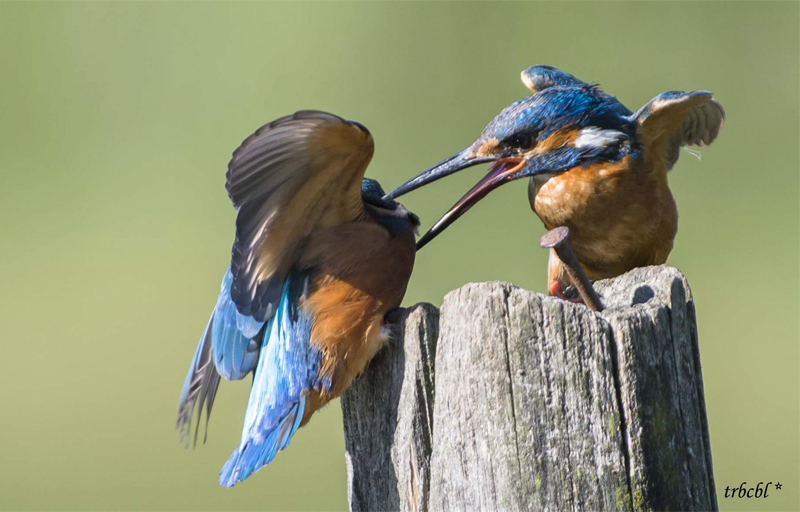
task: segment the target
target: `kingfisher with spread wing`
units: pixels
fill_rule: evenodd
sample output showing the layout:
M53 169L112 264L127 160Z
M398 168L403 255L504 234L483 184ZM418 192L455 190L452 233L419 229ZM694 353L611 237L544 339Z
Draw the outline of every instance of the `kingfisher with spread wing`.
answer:
M288 445L297 428L307 423L315 411L342 394L387 340L390 332L384 320L388 312L400 305L413 268L418 218L393 200L382 199L384 192L376 181L362 178L374 152L373 137L363 125L320 111L303 111L276 120L260 128L233 153L226 177L226 190L238 213L230 266L223 278L216 306L198 345L181 393L177 423L182 437L188 444L193 416L196 410L195 442L203 409L207 422L221 377L232 381L254 374L241 440L220 473L220 484L230 487L268 463Z
M660 94L635 113L595 85L586 83L554 67L539 65L523 70L522 81L534 93L502 110L486 127L478 139L465 149L413 178L385 197L390 200L453 173L481 163L493 162L487 174L452 207L418 242L418 248L422 247L494 189L513 180L529 177L528 195L531 207L548 229L566 225L570 232L570 246L591 280L614 277L636 267L665 263L677 232L678 212L667 182L667 173L677 162L680 149L687 145L708 145L717 137L725 117L723 107L706 91L673 91ZM571 282L555 252L551 249L548 276L550 294L564 298L562 288Z

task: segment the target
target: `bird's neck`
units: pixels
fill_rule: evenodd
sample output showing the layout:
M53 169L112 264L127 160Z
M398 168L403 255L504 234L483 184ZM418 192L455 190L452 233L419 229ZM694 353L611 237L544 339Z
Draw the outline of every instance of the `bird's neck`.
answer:
M404 231L413 232L414 228L409 220L406 212L400 208L394 211L389 211L381 208L377 208L365 202L364 208L370 219L385 228L393 238Z

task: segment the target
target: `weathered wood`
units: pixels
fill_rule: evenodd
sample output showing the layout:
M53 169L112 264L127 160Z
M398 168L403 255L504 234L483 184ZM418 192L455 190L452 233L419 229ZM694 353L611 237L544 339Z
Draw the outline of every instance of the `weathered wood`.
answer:
M420 304L402 311L398 316L399 332L395 332L395 340L375 357L367 370L351 387L341 400L346 444L346 461L348 476L348 496L351 510L377 511L384 510L427 511L433 411L433 397L434 361L438 335L439 311L431 304Z
M717 508L706 419L693 300L685 279L677 270L663 266L640 269L595 285L608 309L602 313L502 283L469 284L446 295L439 319L432 305L419 305L403 314L399 342L379 355L362 377L343 397L350 510L713 510Z
M631 271L625 278L601 282L598 287L601 294L610 298L603 316L614 332L619 384L622 400L622 412L627 424L627 449L631 470L629 474L633 503L636 509L649 508L660 510L709 510L718 508L715 490L701 371L694 303L686 278L676 269L668 267L650 267Z

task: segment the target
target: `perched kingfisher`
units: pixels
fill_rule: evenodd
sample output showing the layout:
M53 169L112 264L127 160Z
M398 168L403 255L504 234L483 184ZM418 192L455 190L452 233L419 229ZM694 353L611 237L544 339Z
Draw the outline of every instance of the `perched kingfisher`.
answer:
M307 423L315 411L343 393L391 335L384 320L388 312L401 304L415 259L415 234L420 220L396 201L383 199L384 192L377 181L362 178L375 150L372 135L363 125L325 112L302 111L262 126L233 153L226 176L226 190L238 213L230 266L225 274L215 308L198 345L181 393L177 425L188 445L193 413L197 408L195 439L204 407L207 423L221 377L236 381L254 372L241 440L220 473L220 485L230 487L268 463L287 446L296 430Z
M659 94L635 113L594 84L588 84L565 72L550 66L536 65L522 72L522 82L534 93L502 110L485 128L479 138L470 146L406 182L384 198L390 200L457 171L486 162L494 162L487 174L452 207L418 242L418 249L425 245L490 192L505 183L530 176L528 191L530 205L548 229L566 225L570 231L570 245L591 280L614 277L636 267L664 263L672 248L677 229L678 213L668 185L667 173L677 161L681 147L688 145L708 145L717 137L725 117L723 107L706 91L672 91ZM557 255L551 249L548 272L550 294L564 298L563 289L570 281Z

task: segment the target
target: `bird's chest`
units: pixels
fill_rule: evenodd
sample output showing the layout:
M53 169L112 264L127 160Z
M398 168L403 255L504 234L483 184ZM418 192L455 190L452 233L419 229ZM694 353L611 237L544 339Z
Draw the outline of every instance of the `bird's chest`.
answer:
M344 225L319 234L307 244L304 264L315 272L304 306L313 320L311 344L323 353L320 374L329 377L334 384L331 396L336 396L347 387L356 374L360 373L386 340L386 332L382 331L384 315L390 310L400 305L413 267L415 252L414 236L410 230L391 237L384 228L369 221Z
M580 218L593 200L592 193L593 184L570 172L557 175L542 175L532 177L529 186L529 198L532 208L548 228L565 225L576 218Z
M646 185L638 180L634 172L616 167L597 166L588 168L577 168L558 174L535 176L531 179L529 186L529 198L532 208L549 229L558 226L576 224L587 229L607 223L609 216L634 205L637 199L647 194Z
M660 179L643 168L632 167L628 160L612 164L599 164L585 168L576 168L559 174L533 177L529 185L529 199L532 207L548 229L565 225L571 229L570 242L580 260L601 269L607 267L611 275L631 265L650 264L670 251L677 228L677 212L665 179Z

